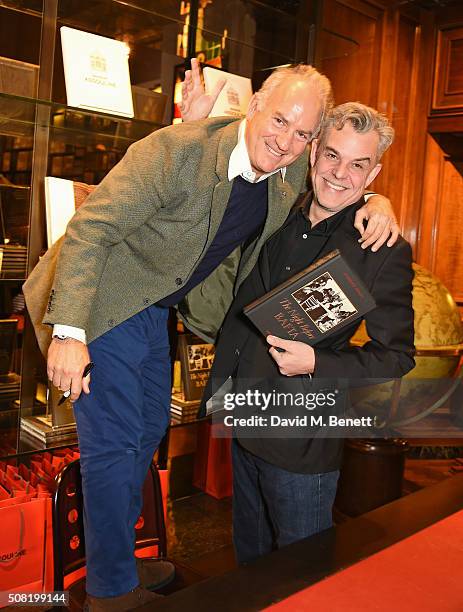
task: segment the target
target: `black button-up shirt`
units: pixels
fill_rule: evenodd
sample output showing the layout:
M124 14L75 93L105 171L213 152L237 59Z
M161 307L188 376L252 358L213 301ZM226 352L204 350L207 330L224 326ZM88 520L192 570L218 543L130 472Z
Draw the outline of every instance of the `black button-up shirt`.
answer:
M313 227L308 217L308 211L301 208L296 212L286 226L271 239L267 244L272 289L296 274L316 261L329 238L354 204L340 211L327 219L321 221Z

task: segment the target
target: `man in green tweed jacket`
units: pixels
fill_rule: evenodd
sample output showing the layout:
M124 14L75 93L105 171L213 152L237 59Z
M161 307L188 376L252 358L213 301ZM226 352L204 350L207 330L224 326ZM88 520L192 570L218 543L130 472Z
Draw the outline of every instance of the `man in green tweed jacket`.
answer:
M133 554L135 524L141 508L141 490L151 458L168 425L170 402L170 363L166 325L168 308L187 298L181 310L193 329L213 339L236 290L253 267L264 242L281 226L298 195L305 190L308 144L317 134L331 98L329 81L309 66L277 70L252 98L245 122L220 117L161 129L131 146L122 161L111 171L70 221L64 239L44 256L25 286L26 299L33 319L44 312L43 296L48 300L39 337L44 326L53 327L53 336L48 353L48 378L62 390L71 390L79 437L84 492L88 610L126 610L136 608L155 596L144 588L168 580L169 568L164 564L136 566ZM391 220L387 218L375 233L383 244ZM91 359L94 363L90 393L89 376L82 380L82 372ZM371 211L362 210L355 222L359 227Z

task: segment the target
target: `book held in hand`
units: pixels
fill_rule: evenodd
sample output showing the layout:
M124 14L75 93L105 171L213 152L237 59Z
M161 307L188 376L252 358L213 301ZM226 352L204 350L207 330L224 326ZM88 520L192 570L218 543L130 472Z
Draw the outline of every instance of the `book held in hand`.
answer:
M338 332L344 327L353 323L376 306L375 301L358 276L348 265L339 251L335 250L328 254L244 308L244 312L254 324L265 336L272 335L285 339L304 342L312 345Z

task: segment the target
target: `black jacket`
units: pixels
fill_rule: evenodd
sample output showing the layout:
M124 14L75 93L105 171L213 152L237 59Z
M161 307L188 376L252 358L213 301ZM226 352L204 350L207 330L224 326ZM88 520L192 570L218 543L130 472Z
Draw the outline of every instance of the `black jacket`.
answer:
M317 257L321 257L337 248L350 266L360 277L376 301L377 307L364 316L370 341L360 348L350 346L349 341L359 325L358 320L315 346L315 365L314 378L326 379L340 377L353 379L401 377L414 367L412 287L411 247L402 237L390 248L384 246L374 254L370 248L363 250L358 242L359 235L353 224L356 211L364 202L360 202L351 208L327 240ZM268 250L265 245L256 266L242 285L228 313L218 339L215 358L208 385L205 390L202 409L204 414L204 403L219 385L238 370L240 377L281 377L273 360L262 359L263 351L268 349L265 340L243 313L243 307L270 290L270 264ZM340 457L338 452L336 460L329 462L319 471L328 471L337 467ZM270 240L288 227L297 211L293 209L286 222ZM294 471L299 471L293 462L278 461L279 466ZM244 445L255 453L246 440Z

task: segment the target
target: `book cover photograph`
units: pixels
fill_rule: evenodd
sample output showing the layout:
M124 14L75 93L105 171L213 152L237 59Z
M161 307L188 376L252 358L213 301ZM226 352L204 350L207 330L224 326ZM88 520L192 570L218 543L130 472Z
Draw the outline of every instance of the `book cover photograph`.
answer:
M325 272L293 293L291 295L301 308L310 318L321 333L325 333L332 328L338 325L347 318L355 316L358 311L342 290L329 272Z
M281 338L299 341L312 345L337 332L345 326L360 318L376 306L375 301L360 279L350 268L340 252L336 250L327 255L260 298L245 307L244 312L259 330L266 336L270 334Z
M208 379L214 356L214 348L212 344L206 343L198 337L193 334L183 334L179 336L178 353L179 359L181 363L181 369L183 392L185 400L196 400L201 399L203 391Z

